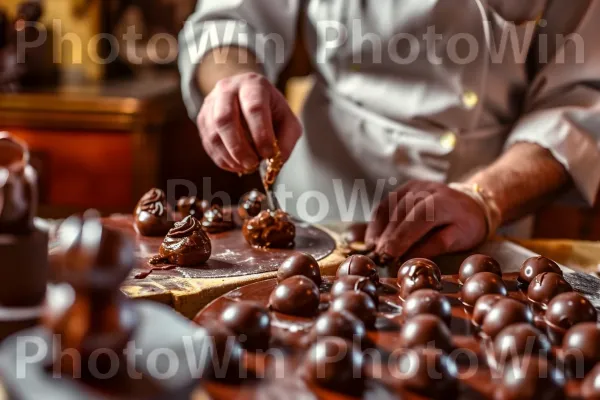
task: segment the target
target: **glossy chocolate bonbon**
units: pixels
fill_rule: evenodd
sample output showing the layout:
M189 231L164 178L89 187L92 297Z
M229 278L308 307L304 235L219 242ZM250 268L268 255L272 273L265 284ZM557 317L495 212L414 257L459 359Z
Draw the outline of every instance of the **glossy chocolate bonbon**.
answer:
M298 316L309 317L313 316L317 313L320 302L320 298L319 289L315 283L310 279L304 276L292 276L279 283L275 289L271 294L269 298L269 305L271 309L285 314Z
M239 342L246 348L254 350L259 349L265 349L268 345L270 338L270 327L271 319L267 309L257 304L250 302L243 301L234 303L225 309L220 319L221 323L236 334Z
M569 292L573 290L570 284L566 281L562 275L552 272L544 272L537 275L532 281L528 287L527 294L528 299L532 302L544 309L546 309L549 302L559 294Z
M180 266L192 266L204 264L210 257L212 249L210 240L208 236L197 219L192 216L188 216L181 221L177 222L172 229L168 232L159 249L159 257L153 261L159 263L169 263Z
M288 214L281 210L272 211L266 210L261 212L256 216L245 221L243 227L243 234L246 240L251 246L261 248L279 248L284 249L293 247L296 233L295 227Z
M135 229L140 235L147 236L164 236L173 226L173 217L166 199L165 193L161 189L153 188L141 197L134 211L134 225Z
M459 277L459 281L464 284L467 279L480 272L491 272L501 277L502 273L500 265L495 259L489 256L480 254L476 254L466 258L460 266L458 275Z
M318 262L311 255L297 252L291 255L282 262L277 272L277 280L280 282L290 277L299 275L304 276L310 279L318 285L321 284L322 279Z
M541 256L536 256L527 259L523 263L520 269L518 279L521 284L525 285L529 285L534 278L538 275L544 272L553 272L563 276L563 273L559 266L553 261L545 257Z
M379 274L375 263L369 258L363 255L352 255L345 260L338 268L336 275L338 277L353 275L370 278L376 285L379 281Z
M508 292L506 286L501 277L491 272L481 272L474 275L467 280L462 287L461 292L461 301L467 306L473 307L479 298L485 295L495 294L497 295L506 296Z

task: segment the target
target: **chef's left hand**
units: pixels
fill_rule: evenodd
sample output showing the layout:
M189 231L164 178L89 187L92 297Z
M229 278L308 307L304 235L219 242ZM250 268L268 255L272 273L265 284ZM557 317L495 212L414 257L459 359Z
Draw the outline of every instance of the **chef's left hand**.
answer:
M446 184L422 181L411 181L389 194L374 211L373 218L368 227L366 235L366 243L375 246L377 255L406 259L417 257L429 258L447 253L471 249L484 241L487 233L485 214L481 206L473 199L464 193L451 189Z

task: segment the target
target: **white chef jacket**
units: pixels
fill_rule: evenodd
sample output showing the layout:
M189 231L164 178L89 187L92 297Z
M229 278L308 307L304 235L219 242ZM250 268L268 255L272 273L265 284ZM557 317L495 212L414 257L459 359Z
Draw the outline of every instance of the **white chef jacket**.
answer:
M302 112L304 134L278 179L280 198L288 211L308 220L365 219L384 193L410 179L454 182L493 162L509 145L519 141L534 142L548 149L568 171L582 198L593 204L600 182L600 19L600 0L329 0L201 0L181 34L180 65L183 96L194 121L203 102L195 81L195 72L204 55L215 47L234 45L251 49L263 64L267 77L275 83L290 58L300 23L315 71L315 84ZM294 195L284 198L282 188ZM432 46L432 35L438 35Z

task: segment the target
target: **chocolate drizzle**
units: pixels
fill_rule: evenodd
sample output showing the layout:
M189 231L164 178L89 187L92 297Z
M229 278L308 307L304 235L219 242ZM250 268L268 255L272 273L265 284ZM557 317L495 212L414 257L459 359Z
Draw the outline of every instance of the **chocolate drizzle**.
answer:
M137 232L144 236L162 236L166 234L173 225L171 212L166 200L165 194L161 189L154 188L144 194L138 203L134 212L134 226Z

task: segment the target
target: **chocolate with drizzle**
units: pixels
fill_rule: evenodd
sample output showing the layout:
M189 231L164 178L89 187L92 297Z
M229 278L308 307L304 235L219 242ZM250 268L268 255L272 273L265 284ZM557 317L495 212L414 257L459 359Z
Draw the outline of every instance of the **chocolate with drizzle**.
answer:
M134 227L137 232L143 236L164 236L173 226L173 221L170 214L170 210L166 200L165 194L161 189L153 188L143 195L136 207L134 213Z
M188 216L181 221L174 224L176 225L169 231L160 247L159 252L160 260L152 260L156 263L157 261L174 264L180 266L191 266L204 264L210 258L211 252L211 243L209 237L203 229L199 221L193 216Z

